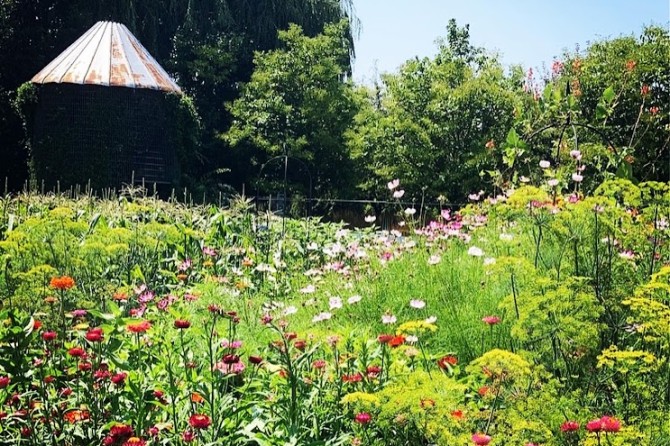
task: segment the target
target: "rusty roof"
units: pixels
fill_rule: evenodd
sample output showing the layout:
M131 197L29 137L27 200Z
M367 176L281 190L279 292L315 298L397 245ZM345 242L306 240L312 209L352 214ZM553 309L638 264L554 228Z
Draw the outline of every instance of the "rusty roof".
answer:
M102 21L97 23L30 80L34 83L68 83L150 89L181 93L180 88L133 35L124 24Z

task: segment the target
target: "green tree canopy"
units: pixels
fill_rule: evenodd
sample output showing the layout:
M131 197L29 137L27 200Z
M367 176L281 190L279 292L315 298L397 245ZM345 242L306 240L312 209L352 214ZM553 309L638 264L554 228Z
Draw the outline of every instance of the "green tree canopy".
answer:
M233 123L225 138L236 149L257 166L270 156L284 153L302 160L308 164L314 176L316 192L321 196L346 191L351 182L355 169L348 155L344 141L344 133L351 125L357 108L352 83L346 79L349 68L350 43L348 36L349 25L345 20L335 24L326 26L323 33L314 37L307 37L299 26L293 25L278 34L284 48L266 52L257 52L254 60L256 68L249 83L245 86L241 95L230 107Z

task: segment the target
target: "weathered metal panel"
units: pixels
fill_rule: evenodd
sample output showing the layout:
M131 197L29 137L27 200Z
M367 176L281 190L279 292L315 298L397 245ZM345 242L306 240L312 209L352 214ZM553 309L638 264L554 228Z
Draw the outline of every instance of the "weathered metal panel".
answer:
M182 92L178 86L124 25L112 22L99 22L89 30L30 80L34 83L68 83L153 89L172 92Z
M92 58L83 82L86 84L110 86L110 53L106 51L102 51L97 48ZM98 42L98 48L105 42L111 39L112 23L106 22L104 25L100 40Z

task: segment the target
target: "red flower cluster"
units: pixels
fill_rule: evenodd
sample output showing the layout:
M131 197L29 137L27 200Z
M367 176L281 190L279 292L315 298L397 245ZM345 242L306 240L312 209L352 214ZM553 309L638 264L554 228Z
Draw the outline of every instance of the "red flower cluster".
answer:
M362 413L358 413L355 417L354 421L357 423L364 425L370 423L372 419L371 415L369 413L363 412Z
M42 333L42 339L46 341L52 341L56 339L57 337L57 333L53 331L46 331Z
M394 337L393 335L389 334L382 334L378 336L378 341L382 344L388 344Z
M119 372L110 377L111 382L116 385L120 385L124 384L126 379L128 375L124 372Z
M53 277L50 281L50 287L58 290L65 291L70 289L75 286L75 282L73 278L69 276L61 276L59 277Z
M104 438L102 444L105 446L109 446L117 444L123 444L123 446L143 446L147 443L136 442L135 438L136 439L141 441L138 437L133 437L134 431L132 427L128 425L122 424L114 424L110 429L109 435ZM133 443L129 443L132 439Z
M342 381L346 383L353 383L360 382L362 381L362 377L361 373L354 373L356 374L346 375L342 375Z
M174 327L178 329L186 329L190 327L191 325L190 321L186 320L178 319L174 321Z
M586 431L597 433L602 431L605 432L615 433L620 431L621 426L621 422L617 419L613 417L608 416L604 416L599 419L594 420L590 421L586 424Z
M73 347L68 350L68 354L73 357L78 357L83 358L81 357L86 357L86 353L84 349L80 347Z
M561 432L565 433L569 433L578 431L580 427L579 423L575 421L567 421L562 424L560 428Z
M85 336L88 341L93 342L102 342L104 337L103 335L104 335L102 328L98 327L96 328L90 329L86 334Z
M456 366L458 363L458 359L456 356L450 355L446 355L438 360L437 362L438 366L442 369L446 369L450 366Z
M207 415L201 414L193 414L189 419L189 425L196 429L205 429L209 427L211 423L210 419Z

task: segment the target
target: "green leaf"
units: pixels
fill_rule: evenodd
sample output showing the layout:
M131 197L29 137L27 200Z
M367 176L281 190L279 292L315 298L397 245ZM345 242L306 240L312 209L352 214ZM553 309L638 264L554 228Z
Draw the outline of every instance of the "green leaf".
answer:
M610 87L606 88L603 93L602 95L602 99L607 105L611 104L615 97L615 93L614 89L611 85Z
M513 147L518 147L518 146L521 141L515 129L511 128L507 135L506 140L507 145Z
M146 280L139 265L135 265L132 270L131 273L131 278L134 279L139 280L143 283L146 283Z

